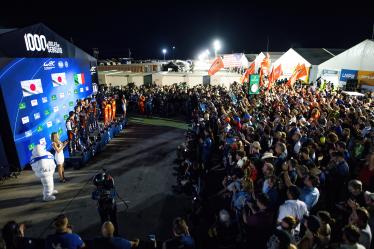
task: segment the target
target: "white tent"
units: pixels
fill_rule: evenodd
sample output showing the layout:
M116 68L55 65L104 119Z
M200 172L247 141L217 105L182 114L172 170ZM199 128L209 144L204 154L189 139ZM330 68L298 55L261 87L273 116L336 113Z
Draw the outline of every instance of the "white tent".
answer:
M280 65L281 65L283 73L284 74L280 76L280 79L285 78L289 78L292 74L296 68L297 64L304 64L308 68L312 65L291 47L287 52L283 54L280 58L272 63L272 67L276 67ZM302 78L305 79L305 78L306 77Z
M282 65L283 75L279 78L289 78L292 74L297 64L305 64L306 67L309 68L309 72L307 76L300 79L305 80L309 82L315 81L317 77L318 65L332 58L336 55L344 51L345 50L339 49L313 48L290 48L287 52L282 55L279 59L273 62L273 67L276 67L281 64ZM328 78L332 81L338 82L337 72L331 70L325 72L324 76L329 76L331 75L335 78Z
M330 70L337 70L346 69L368 71L374 71L374 41L368 39L347 50L319 65L318 70L320 73L323 69Z
M326 71L338 71L340 74L340 84L344 86L346 78L344 75L344 72L351 71L353 78L357 78L359 82L363 88L370 88L374 89L374 41L367 39L362 42L319 65L318 70L318 75L321 76Z

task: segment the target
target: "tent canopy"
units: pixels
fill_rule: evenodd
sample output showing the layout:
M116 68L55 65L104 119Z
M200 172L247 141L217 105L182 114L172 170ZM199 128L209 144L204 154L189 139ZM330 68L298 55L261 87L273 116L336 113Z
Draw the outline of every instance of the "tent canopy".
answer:
M374 71L374 41L367 39L362 42L343 52L319 65L319 69L320 71L324 69L337 70L346 69L368 71Z

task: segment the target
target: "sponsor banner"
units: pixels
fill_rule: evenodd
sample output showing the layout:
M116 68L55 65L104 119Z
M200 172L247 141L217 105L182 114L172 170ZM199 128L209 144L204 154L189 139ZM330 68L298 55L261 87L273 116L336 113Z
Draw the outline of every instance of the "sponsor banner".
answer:
M357 77L358 71L356 70L342 69L341 72L339 81L342 82L347 82L348 79L356 79Z
M357 78L360 85L363 85L374 86L374 71L358 71L358 75Z
M322 71L322 75L325 76L337 76L339 72L340 71L334 70L329 70L323 69Z
M21 81L21 85L22 89L23 97L26 97L31 96L37 94L43 93L42 82L41 84L41 79L32 79L34 80L29 80Z
M49 128L52 127L53 124L52 121L48 121L46 124L48 129Z
M90 72L87 59L82 57L74 58L68 58L64 57L56 58L50 58L46 57L40 58L28 58L27 56L18 58L7 58L0 67L0 71L3 73L0 82L0 86L2 94L6 118L3 122L8 122L10 129L9 134L9 138L14 137L8 141L11 145L9 156L13 164L22 168L28 164L31 154L28 149L29 144L39 144L39 140L44 137L47 143L47 149L51 149L50 135L51 131L57 131L60 127L64 130L61 135L61 141L67 140L67 136L65 125L64 115L69 113L73 109L77 99L85 99L92 92ZM78 81L80 84L75 87L73 75L79 73L84 73L85 79L79 77ZM48 120L53 122L52 127L48 128L49 125ZM5 70L11 66L13 70ZM84 92L79 92L81 87ZM85 91L88 85L89 91ZM74 95L74 89L78 91ZM72 101L73 106L69 106ZM60 81L57 77L61 77ZM2 39L0 39L1 46Z

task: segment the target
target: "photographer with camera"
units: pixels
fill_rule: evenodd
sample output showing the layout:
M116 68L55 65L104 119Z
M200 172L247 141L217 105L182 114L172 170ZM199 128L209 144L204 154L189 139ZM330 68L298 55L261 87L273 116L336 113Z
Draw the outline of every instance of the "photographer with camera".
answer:
M106 221L110 221L113 223L115 231L114 230L114 235L118 235L117 211L117 206L115 198L117 195L114 184L114 180L111 175L106 172L104 169L103 172L96 175L93 179L93 183L96 187L96 190L92 194L92 199L97 201L98 210L101 220L102 226Z

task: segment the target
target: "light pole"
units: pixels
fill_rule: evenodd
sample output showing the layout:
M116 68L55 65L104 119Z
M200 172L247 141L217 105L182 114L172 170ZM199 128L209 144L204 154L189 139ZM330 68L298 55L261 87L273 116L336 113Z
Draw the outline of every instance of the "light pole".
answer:
M205 52L207 58L209 61L209 57L210 53L209 49L206 49Z
M173 55L173 60L175 60L175 46L172 47Z
M165 56L167 52L167 50L165 48L163 49L162 50L164 60L165 62Z
M213 43L213 45L215 53L215 57L217 57L217 51L221 49L221 44L219 40L215 40Z

